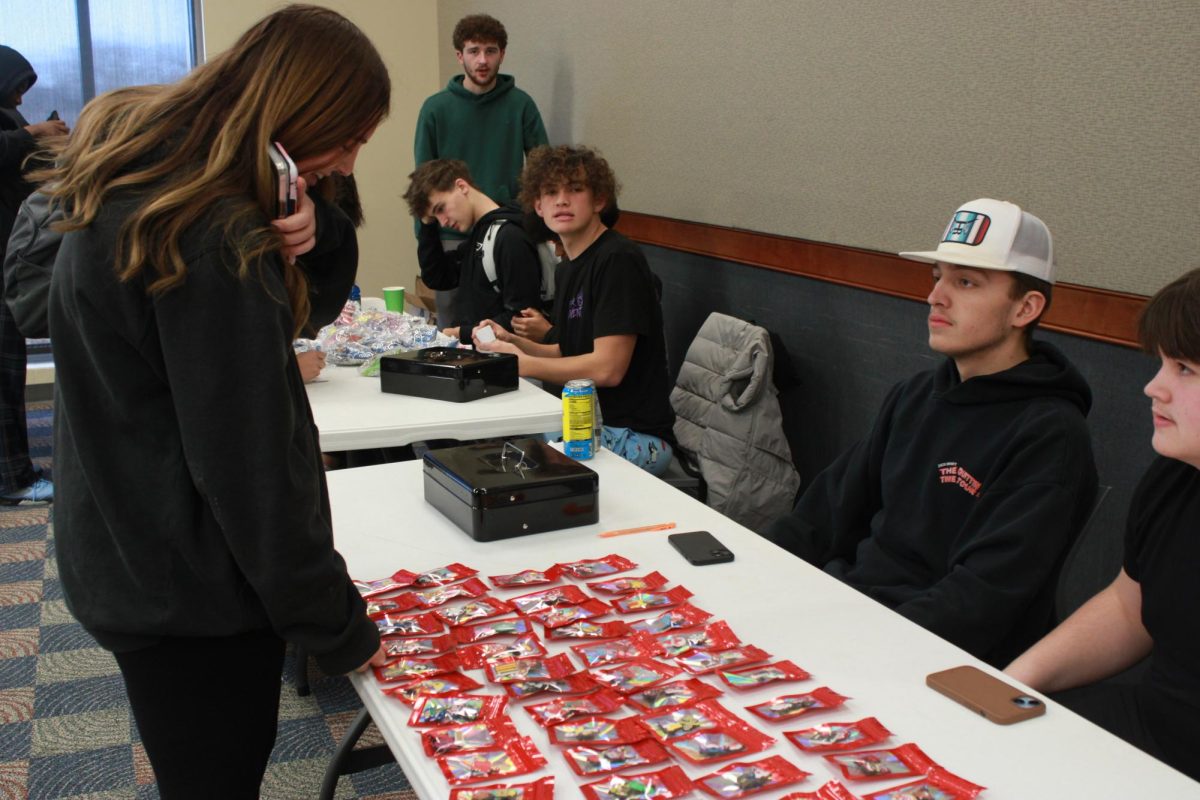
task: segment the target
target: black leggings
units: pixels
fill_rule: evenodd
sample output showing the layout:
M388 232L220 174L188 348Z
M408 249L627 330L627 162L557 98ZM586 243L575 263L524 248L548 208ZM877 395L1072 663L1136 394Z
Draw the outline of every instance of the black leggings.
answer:
M285 643L270 630L211 638L170 637L148 648L116 654L139 733L156 776L162 800L181 798L256 798L276 738L279 699Z

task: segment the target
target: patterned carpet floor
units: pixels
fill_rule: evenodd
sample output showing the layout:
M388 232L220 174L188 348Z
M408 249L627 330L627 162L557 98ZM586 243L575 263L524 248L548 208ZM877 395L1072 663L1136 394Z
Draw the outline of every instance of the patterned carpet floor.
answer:
M132 719L116 663L72 618L66 607L56 569L49 505L24 504L14 507L0 507L0 800L70 798L103 800L159 798L154 777ZM303 800L317 796L324 770L339 738L362 705L345 677L325 677L310 666L311 695L299 698L290 682L293 655L289 652L283 683L278 737L260 795L270 800ZM380 800L416 800L400 768L391 764L341 778L335 797ZM37 466L51 467L50 441L51 403L33 403L28 407L31 454ZM381 742L373 726L362 738L360 747Z

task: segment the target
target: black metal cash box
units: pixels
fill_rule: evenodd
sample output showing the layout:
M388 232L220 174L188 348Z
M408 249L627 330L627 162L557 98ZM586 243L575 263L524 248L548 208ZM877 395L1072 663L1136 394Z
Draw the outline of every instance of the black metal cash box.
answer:
M518 385L518 361L515 355L504 353L488 353L453 347L432 347L380 358L380 385L382 391L387 392L457 402L464 402L516 390Z
M485 442L429 451L423 457L424 496L427 501L477 541L489 541L590 524L598 523L598 474L539 439L524 438L501 443Z

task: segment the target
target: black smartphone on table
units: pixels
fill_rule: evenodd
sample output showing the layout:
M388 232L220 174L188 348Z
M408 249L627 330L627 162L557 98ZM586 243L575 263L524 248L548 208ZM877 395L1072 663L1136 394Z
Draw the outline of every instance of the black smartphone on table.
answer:
M298 177L298 169L279 141L268 145L267 151L276 180L276 195L275 218L283 218L295 214L298 195L297 183Z
M709 532L705 531L694 531L667 535L668 541L687 561L694 565L704 565L733 562L735 555Z

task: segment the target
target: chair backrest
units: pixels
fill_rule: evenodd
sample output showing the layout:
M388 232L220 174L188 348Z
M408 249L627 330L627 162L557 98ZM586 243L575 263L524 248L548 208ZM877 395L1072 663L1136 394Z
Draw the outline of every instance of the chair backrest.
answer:
M1103 485L1097 487L1096 498L1090 515L1079 535L1064 560L1058 579L1055 592L1055 619L1060 622L1112 581L1120 571L1123 555L1123 531L1120 525L1104 524L1098 512L1112 487Z

